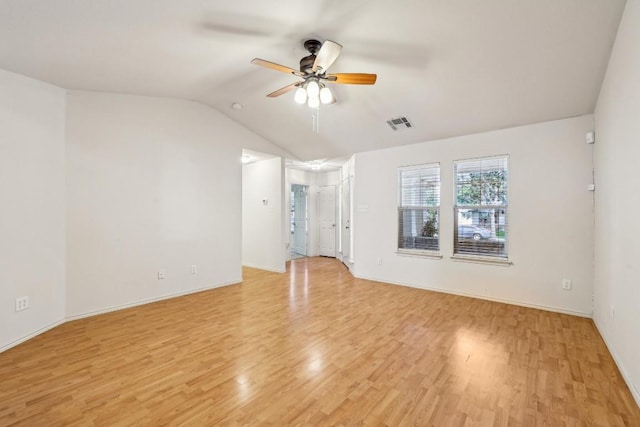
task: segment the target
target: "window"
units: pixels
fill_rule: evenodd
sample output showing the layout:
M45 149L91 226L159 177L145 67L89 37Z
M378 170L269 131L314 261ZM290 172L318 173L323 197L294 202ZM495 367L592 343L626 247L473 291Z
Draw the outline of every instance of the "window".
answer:
M398 250L439 251L440 172L439 164L427 164L399 168L399 193L398 216Z
M454 254L502 258L507 259L507 247L508 229L507 224L508 212L508 160L506 156L488 158L465 160L454 162L455 186L456 195L454 221Z

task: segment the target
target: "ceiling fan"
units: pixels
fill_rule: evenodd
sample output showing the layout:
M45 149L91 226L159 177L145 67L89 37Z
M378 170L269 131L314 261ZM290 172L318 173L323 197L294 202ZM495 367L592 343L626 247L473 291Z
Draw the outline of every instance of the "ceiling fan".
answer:
M328 69L338 57L343 46L327 39L323 44L314 38L304 42L304 48L311 54L300 59L300 69L298 70L258 58L253 59L251 63L271 69L300 77L303 80L288 85L267 95L269 97L276 97L296 89L295 101L300 104L307 103L310 108L318 108L321 104L331 104L337 101L325 83L372 85L376 82L377 74L355 73L346 73L326 74Z

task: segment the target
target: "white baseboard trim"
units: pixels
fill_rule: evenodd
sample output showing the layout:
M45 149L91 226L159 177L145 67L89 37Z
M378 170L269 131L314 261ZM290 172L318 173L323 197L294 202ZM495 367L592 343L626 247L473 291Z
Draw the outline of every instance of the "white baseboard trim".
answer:
M233 280L235 281L224 282L195 289L169 294L147 299L139 300L134 302L118 305L69 316L66 317L65 321L71 321L93 316L107 313L133 307L147 304L159 301L178 297L191 294L240 283L242 280Z
M502 303L536 309L588 318L593 318L593 312L583 312L565 309L552 306L533 304L521 301L507 299L474 294L447 289L426 286L422 286L398 282L388 281L372 278L354 275L354 277L367 280L420 289L467 297L468 297Z
M632 381L625 368L613 347L611 346L602 330L599 326L594 316L593 321L608 350L612 357L630 391L635 400L637 405L640 407L640 390L638 390Z
M243 267L247 267L252 268L263 270L278 273L285 273L287 268L283 269L275 269L268 267L256 265L251 264L243 263ZM287 262L290 261L289 259Z
M61 319L49 324L15 340L4 345L0 349L0 353L1 353L22 343L62 324L67 320Z
M354 273L354 261L351 259L349 259L342 257L337 259L340 261L341 261L348 270L352 275L352 276L357 277Z

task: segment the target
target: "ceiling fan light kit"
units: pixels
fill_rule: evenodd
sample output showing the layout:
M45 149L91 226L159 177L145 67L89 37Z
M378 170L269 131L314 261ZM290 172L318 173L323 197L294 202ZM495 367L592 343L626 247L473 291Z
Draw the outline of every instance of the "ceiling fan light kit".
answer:
M309 97L308 102L308 106L313 109L315 109L319 108L320 105L320 101L318 97Z
M322 104L330 104L334 102L335 102L335 98L332 93L330 89L327 87L322 87L319 94L320 100Z
M319 83L318 79L314 78L309 78L306 82L299 84L294 95L294 101L299 104L306 104L311 108L319 108L320 104L325 104L325 105L334 103L336 100L331 90L322 83Z
M318 109L321 104L327 105L335 103L336 99L329 87L325 86L325 82L336 84L350 84L373 85L377 78L377 74L351 73L326 74L327 69L334 63L341 51L342 45L329 40L321 43L317 40L312 39L304 42L304 47L311 54L300 59L300 71L275 63L257 58L250 61L254 64L301 77L303 81L290 84L267 95L269 97L276 97L295 89L294 99L297 104L306 104L313 109Z
M308 95L306 89L303 87L298 87L294 95L294 101L299 104L303 104L307 102Z

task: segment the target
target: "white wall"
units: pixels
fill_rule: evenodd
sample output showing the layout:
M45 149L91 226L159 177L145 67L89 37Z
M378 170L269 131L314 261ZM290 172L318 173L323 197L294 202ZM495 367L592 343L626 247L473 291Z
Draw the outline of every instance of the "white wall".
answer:
M332 170L334 171L321 172L315 173L316 185L321 186L335 185L339 185L341 176L341 170Z
M26 77L0 70L0 352L64 320L65 308L65 112L66 95L64 90ZM30 308L20 312L15 312L15 298L29 296Z
M284 243L286 213L284 207L284 160L279 157L243 165L242 171L242 265L278 272L286 272L285 263L285 241Z
M593 116L576 118L359 154L355 158L354 254L355 258L354 274L359 277L457 293L588 316L592 314L593 228L592 193L586 190L592 178L592 146L584 143L585 133L593 129ZM509 257L513 264L507 267L454 261L450 259L453 249L453 160L509 154ZM441 260L397 255L397 167L430 162L441 162ZM560 287L563 277L573 280L573 289L567 292ZM375 264L378 257L382 258L382 265Z
M637 219L637 214L640 210L640 179L638 175L638 167L640 156L640 31L640 0L628 0L597 105L595 115L596 142L595 147L596 206L595 223L595 303L594 320L632 391L636 400L640 406L640 243L640 223Z
M68 97L67 138L67 226L67 316L72 318L241 281L241 148L268 149L271 145L214 110L195 102L147 97L85 92L71 92ZM157 280L158 270L165 271L165 280ZM197 274L191 274L191 265L197 265Z

